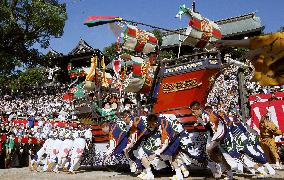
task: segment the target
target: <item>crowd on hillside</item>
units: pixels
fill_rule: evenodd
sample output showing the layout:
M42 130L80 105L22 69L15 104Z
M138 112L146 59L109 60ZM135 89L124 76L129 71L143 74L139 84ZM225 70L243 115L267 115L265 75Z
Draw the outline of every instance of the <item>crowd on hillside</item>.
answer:
M214 85L208 96L207 101L208 104L212 104L215 110L219 109L223 110L227 112L232 112L230 111L238 112L240 111L239 92L238 73L238 69L240 69L236 66L232 65L223 70L223 71L220 75L216 80ZM244 85L245 89L247 92L247 97L251 95L260 94L275 93L273 92L283 91L283 88L281 86L267 87L263 87L261 86L256 82L251 81L253 75L251 71L245 71L244 74L244 80L245 84Z
M26 118L31 115L35 117L37 120L42 119L52 119L65 120L72 119L72 115L74 115L74 107L70 101L64 101L63 96L66 92L67 89L65 84L60 84L60 86L50 87L44 87L35 90L33 94L27 93L29 94L23 94L16 96L2 96L0 99L0 111L1 115L9 120L21 118Z
M71 120L76 120L76 115L75 107L72 101L64 100L62 99L68 88L67 84L61 84L59 83L52 86L43 87L36 89L28 90L16 96L0 96L0 116L8 119L9 120L20 118L27 118L30 114L38 120L56 119L60 121ZM223 70L219 77L217 78L213 87L208 96L207 101L208 104L212 104L214 109L221 109L227 112L239 112L240 108L239 101L238 66L232 65L223 69ZM245 75L245 85L248 96L259 93L271 93L282 90L280 86L270 87L262 87L255 82L251 82L252 73L246 70ZM119 99L120 104L119 111L123 111L125 102L127 101L131 102L131 106L135 106L137 103L135 95L131 94L124 98ZM145 101L142 96L142 105Z

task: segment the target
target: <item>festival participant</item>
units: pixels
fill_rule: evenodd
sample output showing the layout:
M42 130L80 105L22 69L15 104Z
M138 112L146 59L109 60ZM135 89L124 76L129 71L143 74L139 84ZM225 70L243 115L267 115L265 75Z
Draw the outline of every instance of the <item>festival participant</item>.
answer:
M11 156L11 167L19 167L19 162L20 146L22 139L22 138L20 135L19 137L15 137L14 144L13 152Z
M271 162L276 162L276 168L281 170L280 159L275 141L274 137L280 135L282 135L282 133L277 127L269 118L268 111L266 114L262 116L259 124L261 141L260 140L260 145L264 151L265 154L268 159L268 162L273 163Z
M109 102L111 109L116 110L117 110L118 106L118 100L119 102L117 95L115 94L110 94L109 98L108 96L107 99L108 103Z
M111 161L111 157L117 157L121 155L125 155L129 162L131 172L136 172L138 168L139 169L142 169L142 165L138 159L138 162L134 160L134 162L132 156L130 157L128 153L128 149L126 149L129 141L129 139L132 135L133 131L133 123L140 117L134 117L129 113L132 113L128 110L124 110L123 112L119 114L119 118L114 122L116 123L111 124L110 131L109 136L110 134L110 141L109 146L107 152L108 156L104 159L104 164L106 164L110 159Z
M28 124L27 124L29 128L33 128L34 127L34 123L35 119L33 115L31 114L30 114L27 120L28 120Z
M29 165L29 146L27 142L24 142L24 137L23 139L20 135L18 138L18 142L20 143L19 153L18 157L19 155L19 166L22 167L28 167Z
M226 179L233 179L233 174L230 166L222 153L221 149L220 148L220 142L224 139L226 134L228 134L228 131L225 124L219 116L214 112L213 111L212 107L208 106L203 110L208 114L208 115L211 127L213 131L213 136L209 144L206 149L209 159L216 163L220 164L224 167L224 171L228 173ZM190 109L200 109L200 103L196 101L191 103L190 107L192 108Z
M52 147L51 152L50 150L50 155L49 160L48 167L47 171L51 171L58 172L58 165L57 167L59 156L59 152L63 142L62 138L63 140L62 134L60 135L57 131L54 135L54 141L51 147Z
M188 148L191 144L187 142L185 145L184 140L185 138L189 138L191 135L185 131L184 127L180 124L175 115L171 114L161 114L160 117L164 117L169 123L169 124L166 128L167 135L169 139L169 143L165 150L161 153L160 157L164 160L168 160L174 169L176 173L171 179L176 180L182 180L184 176L185 177L189 177L189 172L186 168L185 164L190 164L191 160L192 159L188 157L193 155L188 152Z
M58 162L58 166L56 168L62 167L63 169L63 171L67 171L68 165L68 159L71 155L71 151L73 146L73 141L71 136L71 132L67 132L65 135L65 137L64 142L63 140L60 150L59 148ZM56 169L55 170L56 172Z
M214 178L220 178L222 174L221 168L221 164L213 161L209 159L206 150L209 146L213 137L214 133L209 119L209 115L208 111L205 110L209 109L212 110L211 106L207 106L202 110L199 102L195 101L190 104L190 108L192 112L192 115L196 117L197 121L194 125L194 126L203 125L206 131L206 133L202 136L208 140L204 141L201 141L201 148L199 148L199 152L196 159L200 159L204 164L204 160L207 161L205 164L211 171ZM196 138L199 140L201 138L199 137L194 138L194 135L193 137L182 139L184 141L188 143L182 143L184 144L188 144L189 147L187 151L191 152L196 149L195 147L190 144L196 144ZM220 151L217 151L217 155L221 153ZM195 152L193 152L193 154L198 154Z
M23 136L28 139L27 144L29 152L30 158L29 165L29 169L32 171L34 169L35 165L34 165L37 154L37 153L41 148L41 144L40 139L37 139L36 142L32 143L32 138L30 138L26 136Z
M140 117L132 117L131 124L131 126L128 134L129 134L127 145L124 150L126 157L129 158L130 168L131 172L133 172L136 174L138 174L142 172L143 167L140 160L136 157L138 157L138 148L139 148L145 134L146 135L148 133L147 128L146 129L147 125L146 119L149 112L144 108L142 112ZM126 110L129 114L131 112L127 110Z
M112 155L118 155L122 153L125 148L127 144L128 139L128 135L127 134L130 128L130 124L132 119L130 113L130 111L126 110L120 114L120 117L122 118L117 119L113 125L112 126L110 132L110 145L108 149L107 154Z
M77 137L75 135L73 145L71 152L71 156L69 172L73 174L75 173L74 171L78 170L78 169L80 166L80 159L81 159L84 152L84 150L86 147L86 140L84 138L84 133L80 132Z
M116 113L117 113L116 109L112 109L111 106L111 105L108 101L104 101L102 107L104 108L100 108L96 102L94 100L93 105L94 109L99 112L102 118L103 118L103 122L111 122L116 120L117 118Z
M233 112L233 121L234 125L238 126L238 127L248 138L248 142L243 143L246 144L245 149L245 153L257 163L262 165L267 168L268 171L270 175L275 175L276 172L275 171L271 166L267 160L267 158L266 158L263 150L260 145L259 139L257 138L255 134L249 132L248 130L241 121L239 121L238 117L236 113L237 112Z
M11 166L11 162L12 154L14 147L15 143L15 139L14 134L10 133L8 133L7 136L7 138L4 144L4 148L6 153L5 154L5 168L10 168Z
M160 169L167 166L163 164L159 164L160 158L164 160L171 160L171 158L177 150L174 144L170 144L174 146L169 146L170 140L174 137L174 133L173 129L168 121L163 117L159 117L154 114L149 114L146 120L147 122L147 128L148 134L143 137L144 138L138 151L138 158L141 159L142 164L145 168L145 172L141 173L138 177L142 179L153 179L154 177L153 173L152 173L150 164L155 165L156 169ZM176 171L176 176L173 178L184 179L180 169L179 165L174 160L171 161L173 166ZM169 147L169 149L166 148Z
M43 170L46 171L48 163L47 162L51 151L52 145L54 141L54 137L53 133L54 132L50 133L48 138L44 143L40 150L36 151L36 155L35 153L34 157L31 161L31 170L38 171L38 167L41 163L41 161L44 160L44 167ZM36 150L37 148L38 147L34 147L35 149ZM44 158L44 156L46 156L45 161Z
M253 167L262 174L258 177L267 176L267 172L266 174L263 164L264 165L268 168L270 174L275 174L275 172L272 167L268 164L267 163L266 159L263 153L255 144L256 143L251 143L248 136L247 137L247 132L244 131L244 127L242 127L239 125L235 125L235 123L238 123L236 118L232 119L229 118L224 112L220 112L219 115L225 123L227 125L227 129L229 134L229 137L225 137L223 143L222 141L222 146L230 156L237 159L242 161L243 162L248 162L245 164L249 167ZM252 159L255 161L248 164L246 164L250 161L248 161L248 157Z

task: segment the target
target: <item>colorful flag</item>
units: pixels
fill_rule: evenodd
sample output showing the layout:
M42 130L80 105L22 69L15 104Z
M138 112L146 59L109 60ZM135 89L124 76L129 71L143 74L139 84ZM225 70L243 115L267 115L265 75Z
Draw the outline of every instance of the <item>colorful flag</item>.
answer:
M139 57L131 56L132 62L133 62L132 67L133 77L136 78L142 78L143 74L142 73L142 68L144 61L141 57Z
M72 70L72 63L68 63L67 68L68 72Z
M85 20L84 25L87 25L89 27L97 26L109 23L118 22L116 21L120 21L123 19L117 16L90 16Z
M70 90L70 92L74 94L74 97L79 99L80 98L84 97L85 93L83 87L83 83L81 83L79 84L75 87Z
M97 60L97 56L93 56L95 57L92 57L91 62L91 66L89 71L86 77L87 82L88 81L92 81L94 78L94 76L96 72Z
M106 68L104 59L104 55L101 60L102 74L102 86L104 87L108 87L109 85L106 72L105 70Z
M213 42L221 39L222 37L221 31L219 26L215 23L202 16L198 13L192 11L194 10L185 7L185 5L181 5L177 16L179 16L179 17L184 14L189 15L190 19L187 30L186 31L186 35L189 35L184 39L183 40L183 44L186 45L191 45L198 48L213 48L214 46L209 44L209 42Z
M158 45L158 41L154 34L141 30L134 26L130 26L130 24L126 29L124 33L124 41L122 45L122 48L128 50L137 52L141 52L145 54L148 54L152 52L156 52L157 50Z
M120 75L119 75L121 68L121 59L116 59L118 60L113 60L112 62L112 66L114 71L117 78L120 79Z

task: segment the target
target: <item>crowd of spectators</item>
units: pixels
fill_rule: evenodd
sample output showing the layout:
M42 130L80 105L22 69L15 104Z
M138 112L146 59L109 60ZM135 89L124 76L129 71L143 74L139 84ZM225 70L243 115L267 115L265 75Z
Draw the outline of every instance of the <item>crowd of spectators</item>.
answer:
M19 95L11 97L12 96L0 96L0 110L1 116L6 118L9 120L20 118L24 118L26 119L30 116L34 116L36 120L46 121L48 119L55 119L61 121L76 119L76 115L75 106L72 101L66 101L62 99L68 88L67 85L59 83L51 86L42 87L38 89L27 90L26 95L24 91ZM208 96L207 103L213 106L215 110L219 110L239 112L240 108L239 95L238 72L239 66L231 65L222 70ZM247 96L259 93L269 93L283 90L280 86L270 87L262 87L256 82L251 81L253 74L248 68L244 73L244 78ZM131 94L127 96L133 104L137 104L135 95ZM120 99L121 103L125 101ZM141 97L144 103L143 97Z
M26 119L30 116L34 116L38 120L57 119L63 121L67 120L72 119L72 115L75 115L74 108L72 101L66 101L62 99L67 90L67 86L63 84L59 85L50 87L43 87L39 89L33 90L34 94L27 93L29 94L22 94L14 96L7 96L7 95L0 97L0 111L2 118L6 118L10 121L13 119Z
M213 106L215 110L222 110L226 112L234 111L239 113L240 111L239 83L238 78L238 73L239 67L234 65L230 65L222 70L222 72L215 82L212 89L209 94L207 99L207 103ZM244 72L244 83L245 91L247 91L247 99L250 95L261 94L265 94L277 92L283 90L283 86L277 86L271 87L261 86L256 82L252 82L253 72L251 69L246 69Z

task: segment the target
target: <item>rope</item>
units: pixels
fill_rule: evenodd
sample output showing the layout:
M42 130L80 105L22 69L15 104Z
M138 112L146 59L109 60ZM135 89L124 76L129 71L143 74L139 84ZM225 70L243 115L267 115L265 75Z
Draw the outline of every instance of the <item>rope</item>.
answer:
M188 37L189 35L182 33L180 33L180 30L173 30L167 29L160 27L148 24L143 23L141 22L137 22L135 21L122 19L121 21L132 23L136 24L140 24L141 25L150 27L154 29L157 29L169 32L176 34L182 35ZM217 42L212 42L208 41L209 44L215 45L216 43ZM202 40L199 38L191 37L191 38L199 40Z

